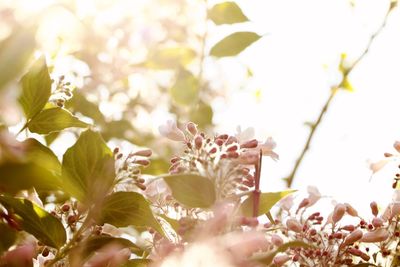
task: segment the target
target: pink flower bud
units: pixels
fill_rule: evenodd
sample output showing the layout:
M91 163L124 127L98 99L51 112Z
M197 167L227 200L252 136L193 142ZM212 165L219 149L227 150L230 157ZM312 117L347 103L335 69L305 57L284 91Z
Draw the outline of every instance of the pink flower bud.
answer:
M355 226L353 225L346 225L342 227L343 230L350 231L351 232L355 230Z
M146 149L137 151L131 155L136 156L150 157L152 155L152 151L149 149Z
M278 255L274 257L273 262L275 265L280 266L281 266L291 259L288 255Z
M377 203L374 201L370 203L370 205L371 211L374 216L377 216L379 212L378 209Z
M241 144L240 147L241 148L256 148L258 145L258 141L256 139L252 139L252 140L247 141Z
M400 215L400 202L394 202L396 203L392 203L391 206L391 217L396 217L394 216Z
M346 212L351 216L356 217L358 217L358 213L350 204L346 203L345 204L346 208Z
M395 141L395 144L394 142L393 146L397 151L398 152L400 153L400 142L399 141Z
M370 258L370 256L358 249L354 248L349 248L347 251L351 254L355 256L361 257L363 260L368 261Z
M310 202L308 198L304 198L299 205L298 210L300 210L302 208L307 206Z
M363 237L363 232L359 229L358 229L354 231L347 236L346 237L343 243L343 246L351 244L359 240Z
M372 219L372 225L376 228L381 227L383 224L383 220L380 218L376 217Z
M283 240L279 235L275 234L274 233L271 237L271 241L274 245L279 247L280 246L283 244Z
M192 135L196 135L197 133L197 128L196 124L195 124L192 122L188 122L186 126L186 130L192 134Z
M144 166L148 166L150 163L150 161L146 159L137 159L139 160L135 160L134 163Z
M340 203L336 205L332 215L332 219L333 223L335 223L341 220L344 215L346 211L346 205Z
M197 135L194 140L195 146L195 147L198 151L202 146L203 141L203 137L199 135Z
M259 152L254 150L249 150L241 154L239 158L239 162L242 164L248 165L252 165L257 163L259 159Z
M296 219L289 219L286 221L286 225L289 230L299 233L302 232L303 227L302 226Z
M384 228L380 228L372 232L365 233L361 239L360 238L360 242L372 243L385 241L389 236L389 232L385 229Z

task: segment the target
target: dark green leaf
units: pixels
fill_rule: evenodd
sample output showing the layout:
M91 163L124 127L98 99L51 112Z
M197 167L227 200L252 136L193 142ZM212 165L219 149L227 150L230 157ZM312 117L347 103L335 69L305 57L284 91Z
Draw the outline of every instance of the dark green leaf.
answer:
M130 225L140 227L152 227L163 235L164 233L159 223L155 218L151 210L148 202L141 194L134 192L117 192L106 197L103 204L99 223L108 223L113 225L117 227L125 227Z
M131 260L130 260L125 264L121 267L145 267L149 266L152 262L151 260L147 259L133 259Z
M37 205L26 199L20 198L15 198L3 196L0 196L0 203L15 215L16 221L22 229L36 237L40 241L46 245L57 248L60 248L66 241L66 233L62 223L56 218Z
M170 188L172 192L172 196L179 202L184 205L193 208L210 208L214 203L216 199L216 195L215 188L213 182L209 179L205 177L194 174L178 174L176 175L172 175L164 176L163 178Z
M36 61L30 69L28 73L23 76L21 81L22 89L22 93L20 96L19 101L22 107L24 112L27 119L31 119L32 117L36 115L43 109L49 98L51 93L51 84L52 84L46 63L45 58L41 57Z
M243 13L239 6L234 2L225 2L214 5L208 14L209 18L217 25L226 24L232 24L237 23L244 22L248 21L248 19Z
M261 193L260 197L259 206L259 211L258 215L261 215L266 213L281 199L287 195L292 193L296 191L297 190L285 190L287 191L275 192ZM253 216L253 196L251 193L250 196L242 203L241 208L243 215L249 217Z
M17 231L1 221L0 222L0 257L2 253L6 251L13 245L17 238Z
M109 149L99 133L91 130L87 130L81 134L79 138L75 144L67 150L63 157L62 174L64 178L64 183L66 192L75 197L81 201L100 201L111 188L115 177L114 162L112 151Z
M257 40L262 37L253 32L236 32L226 37L213 46L209 54L216 57L222 57L233 56L237 55Z
M58 108L51 108L43 110L28 123L28 127L31 132L42 134L48 134L48 133L60 131L66 128L73 127L79 127L84 128L88 126L88 124L79 120L78 118L74 116L68 111L64 109L56 107Z
M290 248L295 248L299 247L304 248L312 248L314 247L310 245L301 241L292 241L282 245L275 250L274 251L259 255L253 257L253 260L255 260L268 266L272 263L273 259L278 253L283 252Z
M79 112L83 115L92 118L96 123L97 124L101 124L105 123L105 120L103 115L99 109L98 105L86 99L84 95L80 92L74 91L73 97L72 97L70 101L67 102L66 107L70 110L74 112Z
M27 62L31 56L33 52L36 45L35 42L35 30L31 29L21 28L15 27L10 35L4 40L0 44L0 90L11 81L17 78L22 72Z
M178 231L180 227L180 225L178 221L179 220L173 219L163 214L160 214L162 215L158 215L167 222L175 232L179 232Z
M187 106L196 103L198 99L199 89L199 83L196 77L190 72L182 69L179 73L175 83L170 90L170 94L172 99L178 104Z
M180 66L185 66L191 62L195 57L196 53L193 49L186 47L169 47L167 48L163 48L154 52L154 53L150 55L148 60L144 65L149 68L160 69L172 69L176 68Z
M190 117L190 121L194 122L195 123L200 127L198 128L205 128L212 125L213 113L212 107L209 105L201 101L201 102L194 106L189 115Z
M96 251L107 245L114 244L118 245L123 247L130 248L131 252L136 254L137 255L141 255L144 251L141 249L136 245L130 241L126 239L103 235L98 236L90 237L86 242L82 243L83 248L82 252L82 256L86 258Z
M35 139L29 138L23 142L26 153L26 156L29 162L34 162L38 165L45 168L46 170L53 171L58 174L61 174L61 164L56 156L53 151Z
M54 174L54 172L43 167L33 162L28 162L26 163L8 163L0 165L0 191L6 192L10 194L14 194L21 190L25 189L29 189L33 187L39 191L43 191L56 190L60 188L60 181L58 176Z

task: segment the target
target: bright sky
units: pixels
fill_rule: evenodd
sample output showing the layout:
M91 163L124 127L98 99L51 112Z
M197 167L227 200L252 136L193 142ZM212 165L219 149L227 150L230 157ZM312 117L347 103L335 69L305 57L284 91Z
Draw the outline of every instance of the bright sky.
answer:
M382 23L389 1L375 0L354 1L354 7L349 6L349 0L290 0L285 1L261 0L257 1L240 1L241 6L259 32L268 34L241 55L240 60L253 69L254 77L248 85L248 89L231 95L229 108L216 101L219 111L215 121L219 129L234 129L235 125L254 126L258 137L272 136L279 143L276 150L282 159L277 163L266 160L263 172L263 190L281 189L284 185L278 181L287 175L292 167L304 144L309 130L302 124L306 121L315 121L329 94L329 87L337 78L335 74L341 53L346 53L350 59L358 56L364 49L370 36ZM383 205L391 199L391 184L396 168L392 166L375 175L370 183L370 172L367 161L381 159L383 152L393 152L392 142L400 139L399 109L400 93L400 13L398 7L391 14L386 27L373 44L368 54L349 77L355 92L340 92L336 97L315 136L314 141L297 174L293 187L297 189L304 189L309 185L317 186L322 194L334 196L336 200L350 203L362 209L368 209L369 203L374 200ZM261 98L257 99L254 94L257 89L261 89ZM230 80L233 86L237 82L232 74ZM230 60L226 60L220 64L230 65Z

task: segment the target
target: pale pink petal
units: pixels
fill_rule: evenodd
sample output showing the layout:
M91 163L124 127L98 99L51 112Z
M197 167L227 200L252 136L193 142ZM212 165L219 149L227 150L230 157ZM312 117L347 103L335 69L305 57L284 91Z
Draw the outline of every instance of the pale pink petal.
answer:
M389 161L390 160L385 159L383 160L381 160L377 162L371 163L370 162L369 168L373 171L371 172L375 173L382 169Z

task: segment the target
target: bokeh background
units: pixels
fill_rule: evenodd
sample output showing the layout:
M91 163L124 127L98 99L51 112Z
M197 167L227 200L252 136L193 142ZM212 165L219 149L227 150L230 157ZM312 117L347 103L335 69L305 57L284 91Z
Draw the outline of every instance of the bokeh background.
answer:
M270 191L279 190L286 186L282 179L289 174L306 141L310 128L306 123L315 121L334 87L342 82L343 70L340 66L354 62L369 46L368 52L350 73L346 86L337 92L315 134L313 141L296 174L292 187L304 191L309 184L318 187L321 193L340 201L346 201L361 209L367 209L369 201L376 200L383 205L391 200L391 185L398 163L391 161L386 168L372 176L369 163L381 160L384 152L393 152L393 143L400 138L400 12L393 1L385 0L279 0L235 1L247 19L241 23L217 25L206 12L219 2L200 0L68 0L1 0L0 5L0 41L14 35L16 40L13 52L32 50L32 59L42 54L46 56L53 79L58 80L62 74L72 84L74 96L65 106L88 122L93 122L113 147L117 145L129 150L134 145L151 147L157 154L148 172L156 175L168 169L167 157L179 149L179 144L172 143L159 136L158 127L168 119L174 119L183 125L187 121L193 121L206 131L234 133L239 125L242 130L253 126L257 139L264 139L271 135L278 144L276 151L280 156L280 161L264 160L261 189ZM235 56L221 57L209 54L214 45L226 36L237 31L255 32L261 37ZM1 122L17 132L23 124L21 111L15 101L19 89L10 83L1 93L0 108ZM72 130L61 135L52 134L41 140L49 145L60 155L75 142L76 132ZM370 37L380 29L379 33L369 47ZM382 24L386 19L386 25L381 29Z

